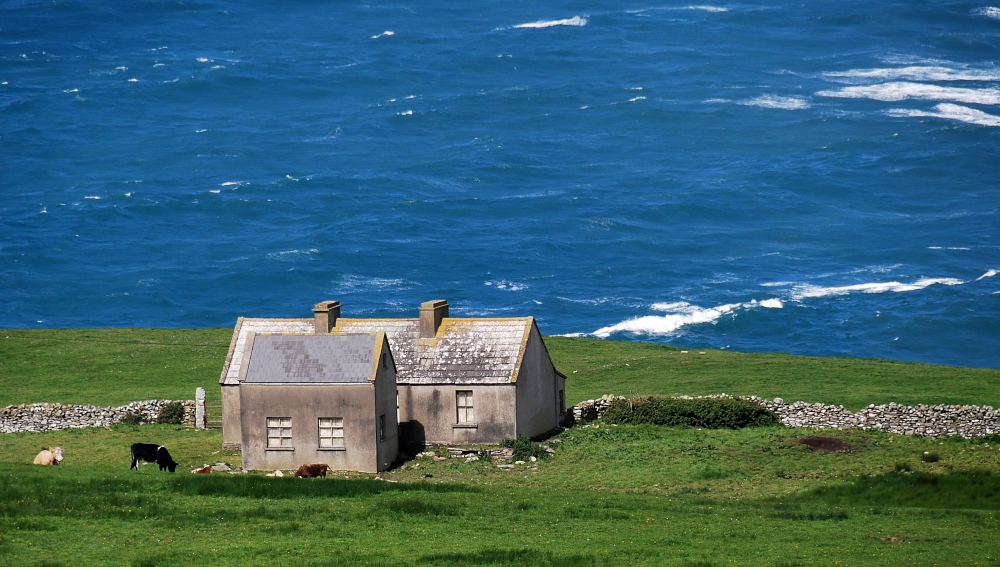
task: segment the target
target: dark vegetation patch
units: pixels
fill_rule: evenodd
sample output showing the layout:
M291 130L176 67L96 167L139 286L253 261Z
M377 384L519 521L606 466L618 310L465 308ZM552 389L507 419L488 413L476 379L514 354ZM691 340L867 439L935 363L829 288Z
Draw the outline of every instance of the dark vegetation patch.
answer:
M816 488L799 496L800 500L839 505L858 505L916 507L922 508L1000 510L1000 476L988 470L973 470L939 474L920 472L895 471L875 476L862 476L848 484Z
M268 499L354 497L400 492L420 492L439 493L462 492L477 492L478 488L454 484L408 483L391 483L377 480L361 479L328 479L309 481L291 478L274 478L246 475L193 475L169 480L168 486L173 490L186 495Z
M851 516L848 511L842 509L822 508L805 508L797 504L781 504L776 506L773 512L769 514L770 517L797 521L816 521L845 520Z
M506 439L501 442L502 447L513 449L513 460L528 461L533 455L537 459L547 458L548 454L538 443L533 442L529 437L521 435L513 439Z
M9 475L0 482L0 518L8 519L0 524L0 530L16 529L17 523L8 520L35 517L66 516L97 518L139 519L158 515L162 511L159 499L140 483L128 480L108 479L77 480L64 478L36 477L19 477Z
M831 452L846 451L850 448L847 443L839 439L827 437L804 437L799 439L799 443L809 446L813 452L817 450Z
M674 426L684 426L715 429L740 429L746 427L770 426L779 424L779 419L773 412L751 401L731 398L712 398L690 399L649 396L641 396L626 400L614 400L602 418L612 423L647 424Z
M392 515L433 516L454 516L458 514L460 508L458 504L450 502L443 502L429 499L411 498L402 498L379 503L374 510L377 513Z
M417 565L428 565L446 567L497 565L532 567L536 566L549 567L578 567L597 566L598 562L594 556L577 554L571 555L562 555L530 549L503 549L492 548L473 552L444 553L425 555L418 560Z
M178 425L182 424L185 414L185 409L182 403L178 401L173 401L163 406L160 411L156 421L161 424L173 424Z

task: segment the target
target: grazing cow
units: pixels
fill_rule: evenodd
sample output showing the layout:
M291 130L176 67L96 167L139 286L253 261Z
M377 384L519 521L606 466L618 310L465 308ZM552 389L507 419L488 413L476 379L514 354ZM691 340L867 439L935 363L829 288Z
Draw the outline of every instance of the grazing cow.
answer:
M140 461L155 462L158 464L161 471L168 470L173 473L177 465L174 461L165 447L156 444L140 443L136 443L131 446L132 463L130 467L138 470Z
M297 471L294 476L297 478L325 477L329 467L327 464L303 464Z
M49 449L41 451L34 459L33 464L39 465L52 466L57 465L63 461L63 451L61 447L50 447Z

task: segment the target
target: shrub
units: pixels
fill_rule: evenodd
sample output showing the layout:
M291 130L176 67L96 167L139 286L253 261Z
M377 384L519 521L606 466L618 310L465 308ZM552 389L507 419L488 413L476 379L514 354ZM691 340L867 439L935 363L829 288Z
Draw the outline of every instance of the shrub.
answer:
M161 408L157 419L157 423L164 424L182 424L185 414L185 409L182 403L178 401L174 401L166 404Z
M548 454L539 444L532 441L526 436L521 435L514 439L504 439L501 444L504 447L513 449L513 460L527 461L533 456L539 459L545 458Z
M749 400L729 398L712 398L690 399L655 397L640 397L629 400L614 400L602 418L614 423L649 424L677 426L686 426L719 429L723 428L734 429L775 425L781 422L773 412Z
M126 425L140 425L147 422L147 416L138 411L127 411L124 416L120 419L118 423Z
M938 462L940 459L940 455L935 452L930 452L924 451L921 456L921 459L923 462L932 463Z

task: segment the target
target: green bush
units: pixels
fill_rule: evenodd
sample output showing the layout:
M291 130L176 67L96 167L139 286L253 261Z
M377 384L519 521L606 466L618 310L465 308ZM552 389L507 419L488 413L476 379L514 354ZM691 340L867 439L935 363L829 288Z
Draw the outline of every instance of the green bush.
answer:
M921 459L923 462L932 463L938 462L940 460L940 456L938 453L925 451L921 456Z
M527 461L533 456L540 460L549 455L539 444L532 441L526 436L521 435L514 439L504 439L501 444L504 447L513 449L513 459L516 461Z
M142 412L134 411L129 411L117 422L124 425L139 425L143 424L147 422L147 417Z
M603 415L603 419L613 423L648 424L675 426L686 426L717 429L735 429L775 425L780 423L778 418L773 412L751 401L731 398L711 398L689 399L646 396L627 400L615 399Z
M157 423L164 424L182 424L185 414L185 409L182 403L178 401L174 401L166 404L161 409L157 419Z

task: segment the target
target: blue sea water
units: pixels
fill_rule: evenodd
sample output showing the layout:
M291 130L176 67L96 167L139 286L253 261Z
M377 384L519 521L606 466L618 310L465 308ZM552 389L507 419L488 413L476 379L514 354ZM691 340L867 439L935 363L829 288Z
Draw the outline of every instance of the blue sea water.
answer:
M152 326L231 326L237 316L307 317L316 300L340 299L345 316L415 316L420 301L446 297L455 316L536 315L543 332L742 350L887 358L1000 368L1000 3L951 1L725 2L600 2L404 3L155 1L119 2L1 0L0 10L0 327Z

